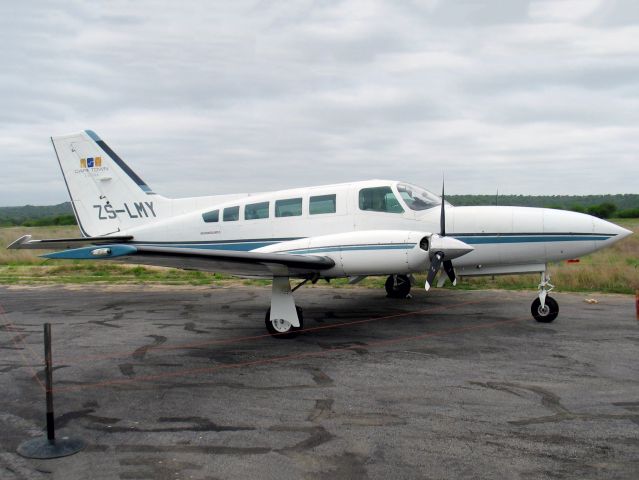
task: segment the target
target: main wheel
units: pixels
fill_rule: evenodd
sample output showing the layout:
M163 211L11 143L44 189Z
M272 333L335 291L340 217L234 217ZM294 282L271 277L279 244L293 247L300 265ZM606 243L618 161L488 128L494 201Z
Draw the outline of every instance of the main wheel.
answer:
M270 308L267 310L265 318L265 323L267 331L273 336L280 339L287 338L293 338L303 327L303 316L302 309L296 305L296 309L300 327L295 327L288 321L281 319L270 320Z
M406 298L411 290L411 285L409 277L405 275L390 275L387 279L385 283L385 287L387 294L388 298Z
M536 298L533 302L531 306L531 312L536 321L543 323L550 323L554 321L558 315L559 311L558 303L551 296L546 296L545 303L544 307L542 308L540 299Z

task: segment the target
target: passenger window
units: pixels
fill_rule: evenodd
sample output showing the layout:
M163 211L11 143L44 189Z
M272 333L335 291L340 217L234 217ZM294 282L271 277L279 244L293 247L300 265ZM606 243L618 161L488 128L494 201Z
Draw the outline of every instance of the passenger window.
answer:
M365 188L359 191L359 206L360 210L395 213L403 213L404 211L390 187L385 186L383 187Z
M225 222L230 221L235 221L239 220L239 206L235 206L233 207L228 207L223 210L223 219Z
M202 214L202 217L205 223L214 223L219 221L219 210L216 210L208 212Z
M261 203L247 204L245 207L245 219L248 220L269 218L269 202L259 202Z
M277 217L302 216L302 198L294 198L290 199L277 200L275 203L275 216Z
M331 195L311 196L309 204L309 214L319 214L336 213L336 194Z

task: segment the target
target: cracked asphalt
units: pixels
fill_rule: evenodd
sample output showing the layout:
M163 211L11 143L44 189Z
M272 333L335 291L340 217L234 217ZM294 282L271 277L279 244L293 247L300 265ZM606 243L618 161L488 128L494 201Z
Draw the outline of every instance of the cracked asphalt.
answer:
M363 289L304 288L296 292L297 303L304 309L305 332L292 340L266 337L263 320L271 289L263 287L90 286L0 287L0 477L4 479L169 479L500 478L519 479L600 478L639 479L639 328L632 296L552 293L560 303L560 316L553 324L537 324L528 313L535 292L437 290L427 293L415 288L412 300L388 300L382 291ZM55 404L58 435L80 435L89 445L80 454L55 460L29 460L16 455L16 447L24 440L43 434L44 416L42 324L52 322ZM600 303L590 305L583 300L594 296Z

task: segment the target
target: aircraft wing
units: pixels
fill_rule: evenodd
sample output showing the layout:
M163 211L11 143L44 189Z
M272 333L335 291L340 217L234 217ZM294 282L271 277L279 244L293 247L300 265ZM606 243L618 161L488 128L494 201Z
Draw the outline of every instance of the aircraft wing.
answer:
M112 244L116 243L127 242L133 239L133 236L90 237L72 238L32 240L32 235L24 235L6 247L9 249L49 249L72 248L88 245Z
M96 245L60 251L41 256L53 259L109 259L124 263L140 264L229 273L242 276L304 275L332 268L336 264L331 258L317 255L218 250L195 248L186 248L163 246L155 246L125 243L119 244Z

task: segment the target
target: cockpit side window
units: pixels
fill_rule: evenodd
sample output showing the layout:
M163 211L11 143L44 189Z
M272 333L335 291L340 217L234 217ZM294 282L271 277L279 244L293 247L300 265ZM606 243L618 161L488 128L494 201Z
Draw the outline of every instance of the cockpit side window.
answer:
M441 199L437 196L426 190L413 185L403 184L398 184L397 188L402 198L409 208L413 210L418 211L429 209L441 205Z
M380 187L366 188L360 190L359 195L359 207L361 210L370 211L394 213L403 213L404 211L392 190L389 186L384 186Z

